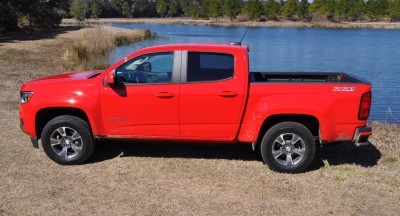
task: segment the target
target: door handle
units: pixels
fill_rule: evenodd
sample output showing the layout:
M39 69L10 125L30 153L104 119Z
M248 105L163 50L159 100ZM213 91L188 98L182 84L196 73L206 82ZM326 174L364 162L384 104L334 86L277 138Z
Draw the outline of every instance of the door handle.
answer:
M222 91L219 95L222 97L236 97L238 95L237 92L227 91Z
M163 98L171 98L175 96L173 93L165 92L158 92L157 94L156 92L156 97Z

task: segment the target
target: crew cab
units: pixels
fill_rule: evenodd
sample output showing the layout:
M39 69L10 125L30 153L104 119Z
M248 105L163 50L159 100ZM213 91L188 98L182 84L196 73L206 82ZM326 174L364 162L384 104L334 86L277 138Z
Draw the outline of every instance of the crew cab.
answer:
M274 171L292 173L301 172L310 165L314 157L316 145L344 141L349 141L359 144L366 144L373 130L366 125L371 105L371 84L359 78L342 73L295 73L249 72L249 63L248 47L237 44L175 44L149 47L133 53L103 71L93 71L56 75L28 82L21 86L20 125L23 131L30 136L33 146L38 148L38 140L41 139L42 146L48 157L57 163L67 165L84 163L92 155L96 141L100 139L117 139L225 143L247 143L261 153L264 162Z

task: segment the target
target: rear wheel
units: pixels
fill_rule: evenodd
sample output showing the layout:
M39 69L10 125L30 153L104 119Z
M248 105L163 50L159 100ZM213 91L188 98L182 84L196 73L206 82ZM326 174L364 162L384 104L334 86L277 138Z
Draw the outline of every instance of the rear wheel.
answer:
M279 172L294 173L300 172L309 166L313 159L315 154L315 143L311 132L302 124L295 122L282 122L271 127L265 134L261 143L261 154L264 161L269 167L271 169Z
M44 150L48 157L59 164L68 165L80 164L86 161L90 157L93 152L95 144L91 134L91 131L88 123L84 120L74 116L64 115L62 116L58 116L47 123L42 132L42 145Z

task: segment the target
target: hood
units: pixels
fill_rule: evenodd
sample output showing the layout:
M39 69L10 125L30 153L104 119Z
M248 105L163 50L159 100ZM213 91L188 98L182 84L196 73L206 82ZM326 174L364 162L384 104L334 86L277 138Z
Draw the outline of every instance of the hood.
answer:
M93 78L102 72L104 71L96 70L94 71L89 71L77 73L72 73L60 74L46 77L35 80L33 81L55 80L53 79L72 79L76 80Z
M76 82L77 83L82 81L89 80L96 77L103 71L99 71L98 70L94 71L89 71L78 73L68 73L50 76L31 81L27 82L22 85L20 90L23 91L29 91L34 90L37 86L50 85L55 85L60 86L61 82L62 83L64 87L65 85Z

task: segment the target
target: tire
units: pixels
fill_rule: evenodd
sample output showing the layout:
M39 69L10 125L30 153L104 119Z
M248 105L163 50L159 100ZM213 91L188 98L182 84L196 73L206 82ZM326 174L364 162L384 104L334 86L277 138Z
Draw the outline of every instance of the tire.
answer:
M265 134L261 143L261 153L263 160L269 167L271 169L278 172L289 173L297 173L302 171L308 167L313 160L315 153L315 143L312 133L303 125L296 122L282 122L271 127Z
M44 128L41 136L42 146L47 156L52 160L59 164L66 165L75 165L84 163L92 154L94 150L95 144L89 124L84 120L75 116L63 115L54 118L47 123Z

